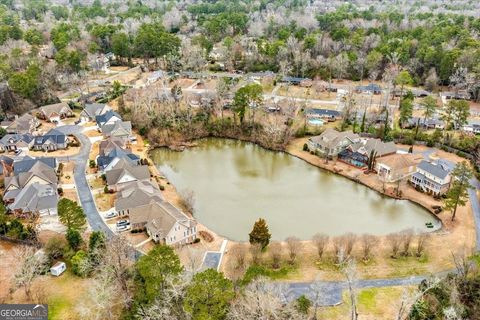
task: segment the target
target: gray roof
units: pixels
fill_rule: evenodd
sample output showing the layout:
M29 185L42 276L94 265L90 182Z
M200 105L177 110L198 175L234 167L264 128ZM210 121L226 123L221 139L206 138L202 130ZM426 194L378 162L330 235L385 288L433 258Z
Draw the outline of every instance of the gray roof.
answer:
M442 164L434 164L430 162L424 160L416 167L418 168L433 175L434 176L439 178L442 179L446 178L450 171L447 167Z
M65 102L59 102L61 103L52 104L43 106L38 109L48 118L49 118L51 117L53 113L55 113L59 115L63 113L71 113L72 111L68 104Z
M141 224L146 223L148 229L152 230L152 231L161 235L161 237L165 237L172 228L178 222L188 227L194 226L196 224L194 220L169 203L164 201L152 202L131 210L129 215L131 224Z
M58 198L56 189L56 185L45 185L37 183L34 183L22 189L17 195L14 202L7 206L12 210L18 210L20 209L24 212L34 212L42 210L57 208Z
M130 135L132 130L132 125L130 121L117 121L112 124L103 125L101 128L102 132L104 135L113 136L119 136Z
M370 155L373 150L378 158L385 155L392 154L396 153L397 148L394 142L384 142L379 139L369 139L364 143L360 142L355 144L351 146L352 150L360 153L364 153L366 156L370 156Z
M102 110L103 112L106 106L108 110L109 109L111 108L108 105L104 104L93 103L91 104L86 104L83 110L83 113L89 117L93 119L97 116L102 114Z
M16 174L29 171L36 163L40 162L50 167L53 171L56 167L56 158L50 157L44 157L32 158L27 156L22 159L23 160L16 161L13 163L14 169L14 173Z
M136 166L131 165L122 158L114 167L113 169L106 172L106 179L108 185L113 185L117 184L122 177L128 174L132 176L136 180L148 180L150 177L150 173L148 167L144 165Z
M21 172L12 177L5 177L5 187L7 190L9 186L13 185L18 188L23 188L30 180L34 176L38 177L47 182L51 184L57 184L57 177L55 171L51 167L40 161L36 161L33 165L29 170L25 172ZM15 162L14 164L14 171L15 169Z
M27 133L28 134L7 134L3 137L0 140L0 144L5 146L10 145L16 145L23 142L28 145L34 138L32 135Z
M340 132L330 128L327 128L321 135L313 137L309 139L312 142L321 146L325 148L333 148L339 144L339 143L345 139L349 139L352 143L358 139L359 139L359 136L351 131Z
M121 191L117 192L117 197L115 203L115 207L116 211L129 209L144 205L149 203L152 201L162 201L163 198L157 185L149 181L137 181L129 183L123 187Z
M67 141L67 136L63 133L58 130L54 129L49 130L45 135L35 137L34 141L34 145L42 145L46 143L47 142L54 144L63 144Z

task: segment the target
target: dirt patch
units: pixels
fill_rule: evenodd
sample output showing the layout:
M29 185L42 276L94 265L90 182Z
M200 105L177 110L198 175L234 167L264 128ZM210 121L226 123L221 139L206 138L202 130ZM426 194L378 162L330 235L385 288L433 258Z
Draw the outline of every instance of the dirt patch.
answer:
M75 189L65 189L64 188L62 197L77 202L79 202L78 197L78 195Z

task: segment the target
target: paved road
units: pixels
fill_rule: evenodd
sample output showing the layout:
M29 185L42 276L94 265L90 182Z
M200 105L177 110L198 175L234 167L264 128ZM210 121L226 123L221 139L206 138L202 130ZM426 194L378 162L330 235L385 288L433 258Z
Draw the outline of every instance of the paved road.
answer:
M73 134L80 140L81 146L79 154L69 157L62 157L58 160L63 161L73 160L75 162L74 177L75 182L80 202L83 209L87 217L88 222L92 229L96 231L102 230L109 236L114 235L112 231L105 223L101 217L95 205L94 199L88 184L85 171L91 148L91 143L88 137L85 136L82 132L83 127L75 125L67 125L56 128L66 134Z

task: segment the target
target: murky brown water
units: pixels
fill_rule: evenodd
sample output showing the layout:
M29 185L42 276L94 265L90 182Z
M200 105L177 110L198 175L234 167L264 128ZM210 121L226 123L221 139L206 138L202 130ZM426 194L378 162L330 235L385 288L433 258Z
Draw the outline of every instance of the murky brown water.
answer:
M152 158L160 170L179 191L187 189L194 191L196 200L195 215L198 220L219 234L234 240L248 240L248 235L255 221L260 217L266 218L273 238L280 240L292 235L306 240L317 232L338 235L348 232L365 233L380 235L411 228L427 231L425 223L431 222L438 226L437 220L422 208L408 201L401 201L383 197L376 192L340 176L327 172L289 155L266 150L253 144L239 141L218 139L205 139L198 142L198 146L182 152L175 152L163 148L152 151Z

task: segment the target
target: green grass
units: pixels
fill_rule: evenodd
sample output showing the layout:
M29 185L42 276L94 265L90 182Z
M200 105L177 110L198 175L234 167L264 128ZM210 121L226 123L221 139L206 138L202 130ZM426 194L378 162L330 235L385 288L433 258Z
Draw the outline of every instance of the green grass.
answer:
M73 305L72 306L72 301L70 301L66 298L63 296L60 295L56 296L52 296L52 297L48 299L48 311L49 315L48 319L54 320L57 319L63 319L63 315L65 312L65 310L72 309Z
M291 274L297 270L297 267L293 265L285 265L278 269L273 269L268 267L257 265L251 265L247 270L242 280L242 284L247 284L256 278L262 276L267 277L273 280L287 279Z
M361 291L358 296L358 301L359 305L363 306L365 309L370 311L375 309L376 305L376 299L378 291L378 289L374 288L370 289L366 289Z

